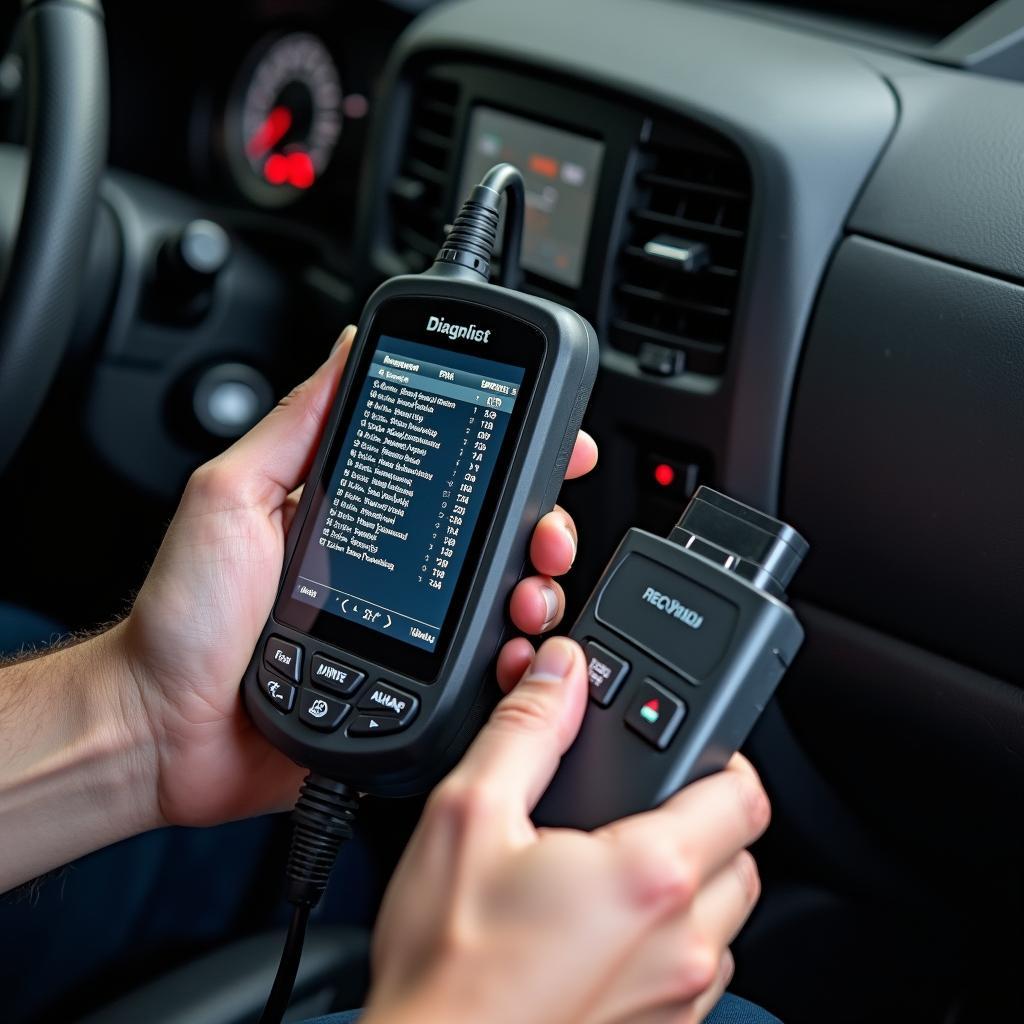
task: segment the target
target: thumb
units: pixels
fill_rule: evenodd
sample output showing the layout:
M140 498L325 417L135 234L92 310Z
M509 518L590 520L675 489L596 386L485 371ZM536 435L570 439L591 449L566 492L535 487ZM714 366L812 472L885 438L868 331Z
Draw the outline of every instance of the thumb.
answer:
M266 416L217 459L225 470L237 470L239 480L244 482L251 504L279 505L285 496L304 480L323 430L357 329L350 325L344 329L327 359L312 376L297 386Z
M560 760L577 735L586 705L587 687L584 656L578 644L568 638L556 637L547 640L538 650L532 663L516 686L500 703L455 772L499 795L501 802L508 800L515 810L529 815L554 775Z

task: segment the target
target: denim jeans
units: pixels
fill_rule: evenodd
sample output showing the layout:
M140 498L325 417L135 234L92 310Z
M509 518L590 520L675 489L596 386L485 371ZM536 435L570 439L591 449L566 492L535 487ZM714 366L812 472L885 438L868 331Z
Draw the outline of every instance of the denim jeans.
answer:
M726 994L705 1020L703 1024L782 1024L778 1019L766 1011L740 998ZM344 1013L331 1015L304 1022L304 1024L355 1024L361 1011L351 1011Z

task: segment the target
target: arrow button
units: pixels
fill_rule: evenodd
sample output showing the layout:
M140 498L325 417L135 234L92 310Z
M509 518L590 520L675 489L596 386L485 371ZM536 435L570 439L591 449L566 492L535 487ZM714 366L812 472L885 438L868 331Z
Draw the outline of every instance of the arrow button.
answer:
M400 731L404 726L399 719L391 717L375 717L367 715L357 715L352 721L348 729L348 735L353 737L387 735Z

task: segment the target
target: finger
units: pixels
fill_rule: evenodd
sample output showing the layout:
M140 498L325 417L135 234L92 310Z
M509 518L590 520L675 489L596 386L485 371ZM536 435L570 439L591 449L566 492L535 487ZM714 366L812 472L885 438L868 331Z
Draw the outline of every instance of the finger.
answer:
M756 868L750 854L744 850L701 888L688 908L665 919L633 949L604 995L602 1005L612 1020L674 1021L684 1019L683 1010L689 1009L692 1021L701 1021L720 996L729 979L722 974L723 955L748 918L761 891ZM707 1007L700 1015L694 1012L695 1003Z
M629 1014L621 1019L622 1024L661 1024L700 1024L705 1021L725 994L734 973L734 959L730 950L725 950L720 961L714 983L699 997L693 1001L665 1005L640 1014Z
M565 479L570 480L583 476L593 470L598 460L598 448L594 439L586 432L581 430L578 434L572 454L565 475Z
M531 540L530 553L531 562L538 572L550 576L559 576L569 571L575 559L577 548L577 534L573 518L559 506L543 516L536 526Z
M731 950L727 949L722 954L716 979L712 986L695 1001L690 1018L682 1017L679 1021L704 1021L725 994L728 987L732 980L735 969L735 963Z
M355 326L345 328L328 358L312 376L292 390L269 414L218 458L222 468L232 468L238 472L238 498L248 504L263 504L275 507L305 478L321 435L355 335Z
M535 653L533 645L524 637L517 637L505 644L498 656L496 668L496 674L499 685L504 693L508 693L524 675L533 660Z
M527 634L539 634L549 630L559 623L564 612L565 601L564 593L558 583L548 577L534 576L520 581L514 589L510 599L510 616L516 628Z
M682 941L686 933L697 935L704 945L718 952L733 942L752 912L760 895L761 887L757 866L752 855L745 850L739 853L704 886L697 893L686 916L685 929L678 927L674 939Z
M662 947L652 942L642 944L616 977L613 988L607 989L602 1002L602 1020L622 1024L701 1024L723 996L734 974L734 961L730 951L726 948L706 976L710 978L710 984L701 978L699 983L706 986L695 996L680 997L674 993L696 990L683 963L670 963L663 971L664 977L659 979L648 970L635 974L635 968L644 957L650 965L652 956L659 957Z
M562 637L545 640L522 679L500 703L450 779L456 787L463 783L489 790L496 801L525 816L529 813L551 780L562 756L577 734L586 705L587 685L583 653L575 642Z
M303 491L303 487L301 486L291 492L287 497L282 507L282 522L284 533L287 535L294 520Z
M649 852L645 859L656 872L658 856L684 865L691 885L696 889L732 860L739 851L753 843L766 829L770 819L770 804L761 784L749 762L734 758L723 771L689 785L656 810L636 815L607 826L599 832L620 844L624 856L630 857L633 851L642 850Z

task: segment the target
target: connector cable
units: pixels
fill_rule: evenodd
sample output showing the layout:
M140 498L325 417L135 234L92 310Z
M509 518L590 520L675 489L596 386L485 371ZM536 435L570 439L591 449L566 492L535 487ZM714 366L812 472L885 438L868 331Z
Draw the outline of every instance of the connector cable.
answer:
M496 284L513 289L518 286L521 244L525 212L525 188L521 172L512 164L502 163L491 168L465 201L434 261L435 268L459 268L485 281L489 280L492 257L497 236L502 198L506 198L505 218L502 239L501 269Z
M352 826L358 803L355 795L345 784L311 773L305 779L292 816L292 837L286 872L286 895L294 909L281 959L269 998L257 1024L280 1024L287 1009L298 971L309 915L322 898L341 845L352 837Z
M273 987L258 1024L280 1024L287 1009L297 975L306 929L311 911L321 900L341 845L350 838L358 800L348 786L312 772L306 777L292 816L293 832L286 873L286 897L295 907ZM506 162L492 167L466 199L431 268L434 273L488 282L503 200L507 196L503 234L501 271L497 283L510 289L518 286L521 244L525 212L525 189L522 175L516 167Z

